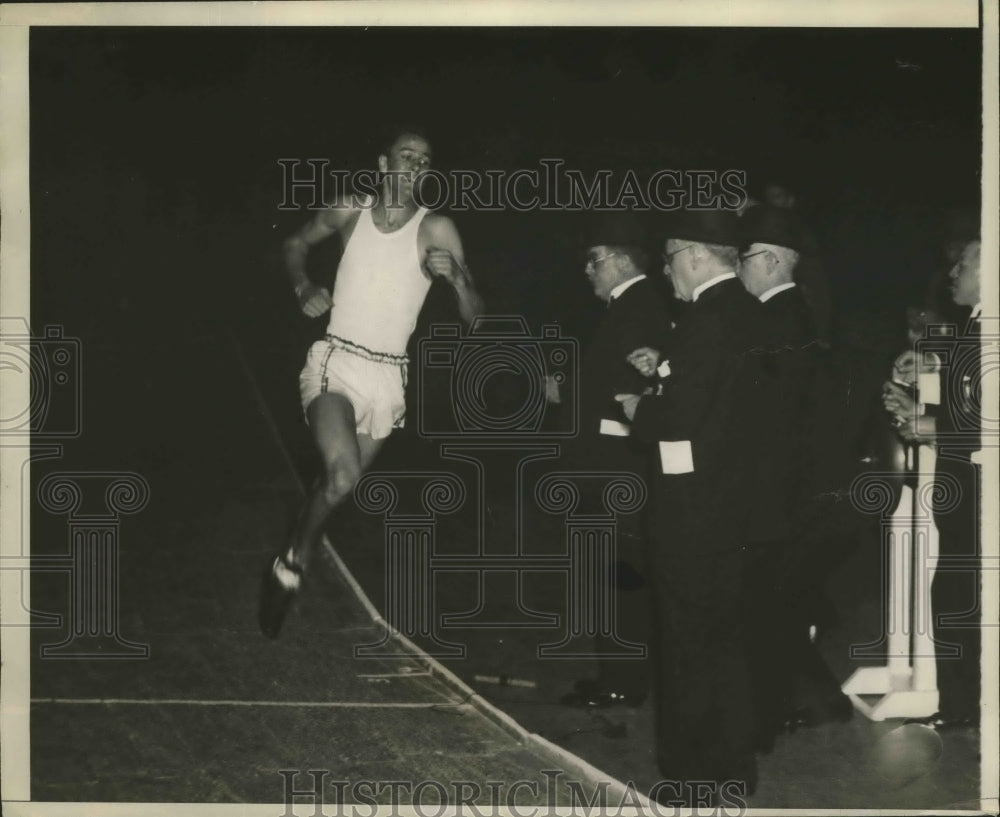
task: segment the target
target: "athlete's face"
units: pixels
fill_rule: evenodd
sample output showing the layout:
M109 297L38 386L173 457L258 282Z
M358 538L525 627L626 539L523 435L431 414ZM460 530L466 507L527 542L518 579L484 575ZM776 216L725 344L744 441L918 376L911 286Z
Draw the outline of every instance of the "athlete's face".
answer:
M431 159L431 147L427 140L415 134L402 134L393 144L388 153L380 156L379 162L380 170L384 173L390 173L390 184L399 184L399 190L403 197L409 197L418 181L419 175L430 167Z

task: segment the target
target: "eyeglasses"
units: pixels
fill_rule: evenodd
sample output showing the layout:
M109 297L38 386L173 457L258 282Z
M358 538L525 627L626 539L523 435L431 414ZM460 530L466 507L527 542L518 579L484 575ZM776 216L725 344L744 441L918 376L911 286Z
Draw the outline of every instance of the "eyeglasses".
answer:
M672 252L663 254L662 259L666 264L670 264L672 257L684 251L692 248L695 244L690 244Z
M611 257L618 255L615 251L598 257L588 256L585 265L587 267L596 267L597 264Z
M763 254L769 252L769 250L762 250L754 252L743 254L739 256L741 262L744 262L749 259L757 255Z

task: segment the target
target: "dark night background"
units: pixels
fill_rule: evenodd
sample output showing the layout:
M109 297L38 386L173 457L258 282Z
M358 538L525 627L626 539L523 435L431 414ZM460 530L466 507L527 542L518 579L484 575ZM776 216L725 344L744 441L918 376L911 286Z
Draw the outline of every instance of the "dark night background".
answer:
M111 285L117 296L141 299L150 282L139 257L117 271L116 246L145 232L147 254L177 251L186 259L169 281L156 281L155 292L170 288L189 304L220 284L246 294L270 285L261 276L280 276L280 268L258 264L304 216L275 212L282 193L278 158L329 158L332 167L361 168L373 165L373 136L386 121L417 119L432 132L438 168L515 169L555 156L580 169L737 168L748 171L750 189L770 178L784 179L795 191L824 248L841 315L865 301L901 305L901 299L918 297L935 264L939 227L946 208L979 202L980 48L977 30L479 29L481 30L33 29L31 43L33 273L36 290L84 280L88 291ZM566 319L567 298L591 299L574 266L573 219L551 214L463 214L455 216L472 266L495 307ZM47 250L77 243L73 273L47 264ZM219 265L210 271L197 268L209 252Z
M258 371L271 361L284 387L275 410L296 414L294 382L306 344L326 323L299 320L280 264L280 243L308 214L277 211L283 190L278 158L328 158L332 168L370 169L378 150L376 137L389 121L420 121L431 132L439 170L537 168L540 158L562 158L570 169L636 171L640 179L659 168L742 168L752 195L770 178L789 184L818 240L831 281L838 338L869 347L901 337L904 305L924 301L929 277L947 267L942 252L949 212L979 203L981 50L978 30L684 29L221 29L35 28L30 45L33 324L62 323L68 334L111 345L131 342L132 333L182 332L202 321L210 334L228 326L240 338ZM493 313L525 315L534 330L546 319L583 338L600 308L579 268L583 217L564 213L455 213L470 265ZM330 281L339 247L331 240L311 257L314 278ZM453 319L448 293L434 287L422 320Z
M299 318L280 261L280 244L309 214L282 211L281 158L329 158L331 168L371 169L386 123L418 120L430 131L438 169L512 170L555 157L584 172L610 168L617 181L630 168L642 179L657 169L745 169L751 195L767 180L779 179L792 188L820 246L832 289L837 341L894 355L905 335L904 306L924 302L930 276L947 268L942 251L951 211L979 204L981 48L978 30L740 29L464 29L34 28L30 40L32 261L32 325L59 323L89 349L87 383L99 382L100 351L203 332L217 343L236 336L274 414L298 424L296 378L306 346L326 324ZM471 267L493 314L521 314L536 332L543 321L559 321L564 333L585 338L601 307L582 275L580 254L586 219L578 213L455 213ZM416 338L431 320L455 320L448 291L433 287ZM340 242L329 241L310 258L314 278L331 281ZM163 411L149 371L135 371L135 399L146 399L150 413ZM98 389L88 388L83 411L91 417L117 414ZM173 400L211 399L192 383L188 394L171 390Z

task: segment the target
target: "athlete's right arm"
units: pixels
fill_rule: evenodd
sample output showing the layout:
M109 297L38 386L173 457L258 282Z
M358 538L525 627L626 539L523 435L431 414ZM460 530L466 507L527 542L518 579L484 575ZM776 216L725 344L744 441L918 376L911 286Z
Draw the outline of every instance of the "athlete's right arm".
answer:
M302 311L306 316L313 318L321 315L333 306L329 290L311 283L306 271L306 261L310 248L345 228L351 211L344 208L332 208L317 213L307 224L284 243L284 256L286 270Z

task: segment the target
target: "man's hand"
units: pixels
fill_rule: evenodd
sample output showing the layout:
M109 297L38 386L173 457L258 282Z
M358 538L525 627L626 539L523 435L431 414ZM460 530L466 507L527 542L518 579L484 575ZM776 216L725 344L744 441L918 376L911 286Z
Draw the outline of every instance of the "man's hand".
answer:
M660 358L660 354L657 350L647 347L642 347L635 350L627 356L627 361L641 373L644 377L651 377L656 373Z
M634 418L641 396L632 394L619 394L614 397L622 406L622 410L627 419L631 422Z
M898 356L893 365L893 380L899 383L913 386L916 382L919 374L933 373L939 371L940 363L936 355L929 355L920 360L911 348Z
M936 418L929 416L921 416L900 422L897 426L897 431L902 438L909 443L933 445L936 441Z
M298 292L299 305L303 313L310 318L318 317L331 309L333 304L330 293L326 288L307 283Z
M463 267L449 250L435 247L429 247L424 264L426 270L432 278L441 278L455 287L456 282L466 274Z
M916 418L917 407L913 399L905 389L892 381L888 381L883 384L882 401L886 410L893 414L900 423Z

